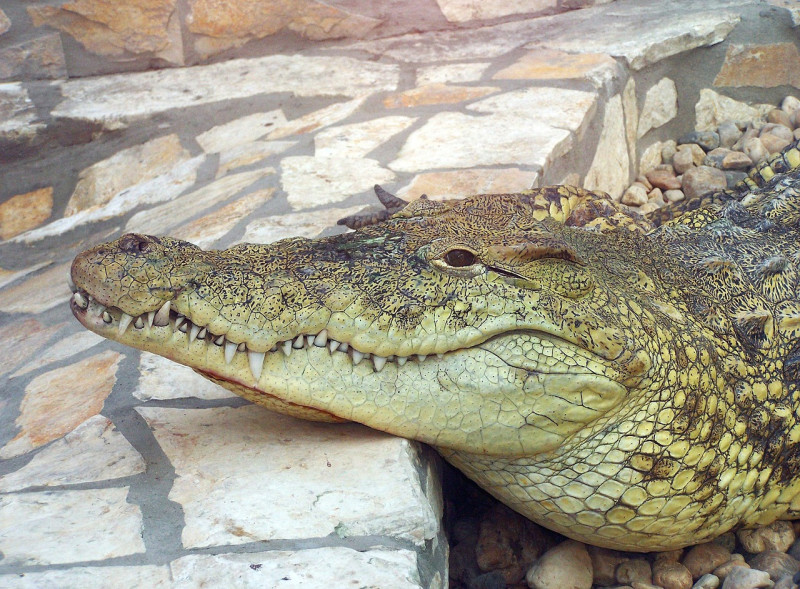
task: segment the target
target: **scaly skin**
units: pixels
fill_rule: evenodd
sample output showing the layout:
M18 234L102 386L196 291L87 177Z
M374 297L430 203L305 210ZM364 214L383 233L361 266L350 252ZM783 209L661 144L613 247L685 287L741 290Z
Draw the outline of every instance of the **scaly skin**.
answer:
M73 263L73 312L85 326L106 337L186 364L244 397L278 411L310 419L352 421L429 444L496 497L536 522L590 544L637 551L665 550L705 541L735 527L768 523L800 512L800 395L800 304L798 300L800 155L796 146L754 172L751 184L692 210L647 233L648 223L579 189L552 187L515 195L480 195L449 202L415 201L384 221L346 234L312 240L292 239L207 252L173 238L130 235L80 254Z

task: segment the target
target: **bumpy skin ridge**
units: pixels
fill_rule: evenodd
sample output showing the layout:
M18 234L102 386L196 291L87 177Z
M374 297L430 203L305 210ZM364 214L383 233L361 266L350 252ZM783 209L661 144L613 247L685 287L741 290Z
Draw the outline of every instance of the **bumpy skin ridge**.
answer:
M278 411L310 419L357 421L388 432L426 442L491 493L527 517L574 538L594 544L630 550L663 550L704 541L728 530L800 515L800 424L798 418L800 367L800 310L798 274L800 263L800 152L796 144L757 169L741 185L649 221L593 193L570 187L548 187L519 194L479 195L456 201L418 200L402 208L385 194L383 199L395 214L352 220L358 231L315 240L295 239L207 252L175 239L131 234L78 255L71 271L77 290L71 304L77 319L99 334L182 362L243 396Z

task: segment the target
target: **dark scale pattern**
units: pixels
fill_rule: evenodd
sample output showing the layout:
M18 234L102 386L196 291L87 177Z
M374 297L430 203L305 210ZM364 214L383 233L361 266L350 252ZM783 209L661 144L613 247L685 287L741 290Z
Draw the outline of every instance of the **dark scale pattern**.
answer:
M519 194L480 195L445 203L423 199L407 204L378 188L386 212L346 219L355 232L315 240L291 239L268 245L241 245L222 252L206 252L174 239L129 235L81 254L73 265L73 278L82 296L73 300L73 311L84 324L103 335L187 363L237 393L277 410L314 419L346 419L435 445L443 455L497 497L530 518L567 535L590 543L631 550L662 550L705 541L732 528L800 514L800 233L800 153L796 144L752 172L737 188L692 200L648 220L603 197L572 187L548 187ZM142 318L166 307L172 314L149 327Z

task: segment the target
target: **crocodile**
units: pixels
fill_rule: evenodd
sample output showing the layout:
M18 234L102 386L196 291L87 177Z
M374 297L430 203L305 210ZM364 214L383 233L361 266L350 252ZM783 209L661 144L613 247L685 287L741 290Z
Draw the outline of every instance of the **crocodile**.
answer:
M707 541L729 530L800 516L800 299L800 149L796 143L753 170L738 187L695 200L653 223L596 193L570 186L550 186L513 194L480 195L441 201L420 198L408 204L378 190L389 213L344 220L357 230L314 239L292 238L265 245L243 244L212 252L171 237L128 234L79 254L72 263L72 312L85 327L107 338L172 359L259 405L304 419L333 422L352 421L427 444L494 496L531 520L574 539L600 546L635 551L667 550Z

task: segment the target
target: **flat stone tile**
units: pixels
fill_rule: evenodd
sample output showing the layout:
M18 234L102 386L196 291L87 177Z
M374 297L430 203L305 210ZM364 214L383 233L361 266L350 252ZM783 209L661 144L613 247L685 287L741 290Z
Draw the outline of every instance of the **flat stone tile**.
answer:
M0 205L0 240L8 239L40 225L50 217L53 206L53 187L44 188L13 196Z
M390 169L405 172L415 172L438 168L467 168L508 164L513 165L544 166L571 147L572 139L569 131L557 128L517 113L498 113L482 116L471 116L454 112L434 114L425 125L411 134L394 161L389 164Z
M397 134L416 122L417 118L404 116L388 116L360 123L331 127L316 134L314 139L315 157L341 157L362 158Z
M70 263L55 266L31 277L18 284L6 288L0 291L0 311L11 313L40 313L58 305L65 305L72 294L67 282Z
M219 178L239 168L260 162L274 155L280 154L296 145L298 141L254 141L249 143L245 143L219 153L219 164L216 177Z
M100 481L135 475L144 472L146 468L143 458L115 428L113 423L103 416L95 415L37 454L28 464L16 471L0 477L0 492L10 492L36 486L49 486Z
M190 159L190 154L182 145L177 135L171 134L148 141L136 146L121 150L113 155L88 167L80 172L78 181L65 210L64 216L69 216L86 209L99 207L105 205L121 192L136 185L166 174L180 163Z
M172 200L189 188L195 183L198 169L206 159L204 154L179 163L161 174L118 192L107 203L100 206L85 209L14 237L13 241L29 243L66 232L87 223L111 219L129 212L138 207Z
M136 387L133 391L133 396L142 401L188 398L192 397L202 399L216 399L231 398L236 396L231 392L217 384L201 376L189 367L179 364L161 356L147 352L141 352L139 367L139 379Z
M196 137L198 143L205 152L212 153L226 151L238 146L260 139L272 131L275 127L285 125L286 119L282 111L278 109L266 112L254 113L214 127Z
M288 92L300 97L315 96L358 96L375 92L396 90L399 79L399 66L379 63L340 56L273 55L259 58L231 60L215 64L188 68L164 69L140 73L113 75L64 81L57 86L64 99L52 111L52 116L101 121L149 116L169 110L271 93Z
M0 83L0 136L8 137L13 139L32 136L45 127L42 123L37 123L38 117L36 113L36 107L23 85L18 82Z
M339 219L356 213L364 209L363 205L345 208L327 208L322 210L271 216L256 220L247 225L243 236L237 243L270 243L277 240L295 236L311 238L319 236L324 230L336 225Z
M34 357L34 359L12 374L11 378L19 377L43 367L49 364L55 363L69 357L80 353L96 345L105 339L87 330L84 330L54 343L40 354Z
M485 72L491 64L491 62L475 62L469 63L437 65L422 67L417 70L416 79L416 85L420 86L428 84L453 84L475 82L480 80Z
M578 53L601 53L624 58L632 70L638 70L674 55L699 47L713 45L724 40L741 19L735 12L723 10L730 3L724 2L716 3L719 7L714 10L714 3L705 3L702 11L688 10L678 4L668 3L651 3L617 2L612 6L598 6L571 13L542 18L539 24L548 29L544 37L537 39L525 47L533 49L542 46Z
M138 506L127 503L128 487L120 488L0 494L0 551L4 556L3 565L43 565L100 560L145 552L145 547L141 537L142 515Z
M138 408L178 474L168 498L183 506L186 523L182 537L185 548L239 544L262 540L324 537L336 532L341 536L381 535L422 544L437 533L438 522L424 494L414 465L418 459L416 444L354 424L322 424L298 420L249 405L241 407L187 410L150 407Z
M34 356L52 338L55 333L64 327L66 323L46 326L35 319L29 318L11 323L3 327L3 360L0 364L0 376L12 371L20 363ZM5 291L0 291L1 298Z
M190 589L217 586L260 589L265 588L298 589L340 587L363 587L389 589L417 589L422 587L419 578L416 553L408 550L394 550L375 548L361 552L343 546L293 551L277 551L243 554L197 555L185 556L170 563L175 589Z
M275 191L274 187L254 192L237 199L215 211L170 231L171 236L189 241L205 249L212 246L226 235L244 218L273 197Z
M408 185L397 191L398 196L411 199L415 199L424 194L433 199L442 199L461 198L475 194L491 194L514 193L530 189L536 185L539 179L539 173L532 171L525 171L518 168L506 168L504 169L474 169L425 173L417 175Z
M383 101L384 107L388 109L405 108L441 104L454 104L482 97L499 91L500 87L459 86L435 83L414 88L401 92L388 95Z
M616 68L616 62L608 55L601 53L581 53L577 54L546 48L537 48L524 55L515 62L497 72L491 79L500 80L506 79L517 80L557 80L594 79L605 70Z
M271 140L281 139L294 135L306 134L336 123L345 119L357 111L366 101L367 96L365 95L346 102L338 102L290 121L270 132L267 138Z
M355 194L371 191L374 185L392 182L395 178L395 174L382 166L377 160L365 158L354 159L349 157L335 156L325 157L294 156L284 158L281 162L282 173L281 184L287 195L287 199L293 210L300 210L340 202Z
M533 87L499 94L476 102L468 106L468 110L484 113L502 114L507 113L524 113L532 120L557 128L573 131L580 139L596 111L598 97L596 93L550 87ZM531 109L532 104L536 105L536 109Z
M234 174L230 174L215 180L203 187L163 204L135 214L131 217L126 225L126 231L150 234L166 234L172 228L185 222L193 216L227 200L267 176L272 174L276 171L270 167L256 170Z
M555 9L559 4L557 0L529 0L521 2L510 2L506 0L436 0L447 21L462 23L477 20L485 20L499 18L517 14L534 13L549 9Z
M58 32L51 32L32 39L8 46L0 50L0 80L23 79L31 77L57 79L67 78L67 71L61 37Z
M34 378L25 388L25 394L20 406L20 414L14 423L21 431L0 450L0 458L5 459L20 455L65 435L90 417L98 414L116 382L116 372L122 356L114 351L105 351L69 366L52 370Z
M20 575L9 574L0 576L0 586L9 589L75 589L98 588L129 589L169 589L173 586L168 566L116 566L78 567L31 572Z
M736 87L751 86L766 88L788 85L800 88L800 51L792 42L785 43L740 45L734 44L729 45L726 52L725 60L713 83L716 87Z

